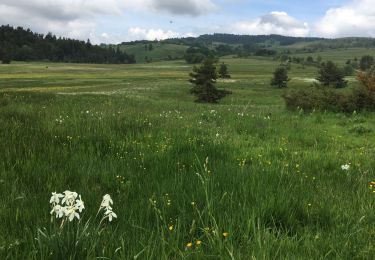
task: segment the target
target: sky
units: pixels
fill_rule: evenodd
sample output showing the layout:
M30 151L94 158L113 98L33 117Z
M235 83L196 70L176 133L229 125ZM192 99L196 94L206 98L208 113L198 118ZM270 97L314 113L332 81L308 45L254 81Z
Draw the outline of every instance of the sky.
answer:
M225 0L0 0L0 23L24 27L40 33L46 33L51 32L56 35L84 40L89 39L94 43L117 43L143 39L150 40L192 36L198 36L202 34L225 33L254 35L273 34L307 37L313 36L331 38L355 36L368 37L375 37L375 0Z

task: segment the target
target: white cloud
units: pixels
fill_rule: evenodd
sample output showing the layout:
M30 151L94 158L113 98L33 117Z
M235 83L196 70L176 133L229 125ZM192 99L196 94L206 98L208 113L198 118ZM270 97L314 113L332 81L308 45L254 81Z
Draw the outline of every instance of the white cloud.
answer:
M197 16L214 10L216 7L212 0L136 0L132 1L116 0L11 0L0 0L0 24L7 24L29 28L36 32L43 33L51 32L59 36L69 37L84 40L89 38L96 43L104 42L147 39L151 40L158 39L163 39L171 37L178 37L191 34L181 34L170 30L156 29L146 29L135 27L131 28L126 35L125 33L116 34L109 32L100 32L96 34L98 27L98 21L105 19L103 15L109 18L118 17L117 21L123 21L127 19L124 14L131 12L141 13L143 15L153 15L163 12L167 12L178 15L186 15Z
M216 5L210 0L158 0L154 0L153 5L155 9L167 11L173 14L184 15L188 15L197 16L209 13L217 9Z
M169 30L157 29L147 29L139 27L132 27L126 32L128 33L119 34L103 33L97 36L93 31L91 34L91 38L93 43L117 43L134 41L141 40L151 40L149 41L157 40L161 40L170 38L191 37L198 36L193 33L181 33Z
M375 4L374 0L354 0L348 4L338 8L333 8L328 10L323 18L316 24L315 29L316 34L326 37L337 37L360 36L366 36L375 37Z
M102 15L121 15L121 10L119 0L106 0L106 7L103 9L103 1L99 0L92 0L88 1L84 0L19 0L15 1L11 0L0 0L0 23L26 27L36 31L44 33L51 32L60 36L82 39L88 39L96 26L95 17Z
M89 0L91 1L83 0L16 0L18 1L10 0L0 0L1 7L8 7L13 8L20 11L26 11L29 16L34 16L47 18L53 20L72 20L84 17L94 16L100 14L121 14L120 4L120 0L105 0L105 7L102 0Z
M161 29L146 29L138 27L133 27L129 29L128 36L127 38L133 40L140 40L144 39L149 40L163 40L163 39L179 37L180 35L181 34L171 31L172 30L165 31Z
M295 18L284 12L272 12L252 20L245 20L236 22L228 26L222 26L217 20L206 22L205 17L196 19L196 16L203 16L219 9L219 4L225 7L225 3L232 2L236 0L99 0L0 0L0 24L7 24L29 28L37 32L44 33L51 32L57 35L85 40L89 38L95 43L106 43L146 39L150 40L190 36L194 34L181 32L193 30L198 33L229 32L227 33L259 35L263 34L277 34L293 36L307 36L311 35L329 37L358 36L370 36L375 37L375 0L347 0L349 3L337 8L330 8L321 19L310 27L308 24ZM167 28L163 20L166 12L174 16L194 16L177 18L187 24L168 24ZM225 21L225 12L219 12L219 16L214 19L222 17L221 21ZM164 21L169 21L170 17L165 17ZM195 26L199 23L199 29Z
M126 37L127 42L128 41L141 40L145 39L148 40L162 40L166 39L173 38L187 37L196 36L195 34L191 33L183 33L175 32L170 30L156 29L146 29L138 27L133 27L131 28L130 28Z
M241 34L259 35L276 34L292 36L304 37L309 35L310 31L308 24L298 20L290 16L284 12L279 12L275 11L251 21L243 21L232 24L230 30L232 33Z

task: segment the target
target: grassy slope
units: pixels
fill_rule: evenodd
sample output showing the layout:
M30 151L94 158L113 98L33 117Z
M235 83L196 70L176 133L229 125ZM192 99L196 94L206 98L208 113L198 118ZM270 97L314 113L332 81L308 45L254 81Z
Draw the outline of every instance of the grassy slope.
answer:
M168 60L169 55L173 59L180 59L184 56L187 46L181 45L172 44L158 43L152 43L153 47L153 51L146 50L144 44L128 45L122 45L120 48L125 51L129 54L134 54L138 63L142 63L146 62L145 58L146 56L154 61Z
M264 59L226 59L235 82L218 84L235 92L217 105L196 104L188 92L187 74L192 69L181 62L168 62L134 65L83 65L65 64L21 63L0 67L0 223L0 258L67 258L65 251L79 259L101 256L116 258L166 259L188 257L196 259L223 258L247 259L253 257L264 259L281 258L337 258L341 259L370 258L374 253L373 241L374 237L375 199L366 184L375 178L374 147L375 137L373 133L361 135L349 132L354 126L363 125L374 130L375 118L373 114L350 115L323 113L302 114L286 111L281 97L282 91L269 87L269 79L277 63ZM103 194L110 193L114 199L114 209L119 218L99 236L92 231L77 245L64 249L52 240L39 236L40 243L36 240L38 228L46 228L45 234L57 229L50 222L48 199L51 191L78 190L86 204L85 220L95 215ZM308 87L302 79L315 77L316 68L292 66L290 88ZM186 250L186 243L200 239L203 244ZM210 173L205 172L201 165L207 156ZM343 172L339 166L351 162L351 171ZM204 176L205 183L199 181L197 171ZM222 232L229 232L229 238L222 237ZM123 176L125 181L119 182L118 175ZM173 224L173 230L169 231L168 226ZM84 248L94 249L88 253Z
M325 60L333 60L338 63L343 64L349 59L354 60L354 58L358 58L358 62L362 56L367 55L375 56L375 48L368 49L358 48L346 48L348 49L329 50L316 52L312 53L308 53L292 55L293 56L297 56L304 57L311 56L315 59L319 56L320 56Z

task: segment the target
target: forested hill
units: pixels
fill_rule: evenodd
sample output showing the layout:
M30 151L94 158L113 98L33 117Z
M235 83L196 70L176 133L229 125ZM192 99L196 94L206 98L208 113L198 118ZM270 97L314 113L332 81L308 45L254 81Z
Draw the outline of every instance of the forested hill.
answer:
M312 37L297 37L277 35L274 34L270 35L245 35L223 34L218 33L214 34L207 34L197 37L193 37L170 39L165 40L166 43L192 45L201 44L205 45L220 44L241 45L245 46L258 45L263 45L263 47L276 47L274 46L291 47L300 46L307 47L311 49L330 49L345 48L358 47L371 48L375 47L375 38L358 37L354 37L331 39Z
M210 44L215 42L227 44L256 44L269 42L274 43L276 42L283 46L297 43L302 42L312 42L320 40L323 40L323 38L311 37L294 37L278 35L244 35L224 34L217 33L213 34L208 34L202 35L196 38L192 37L177 39L169 39L165 41L172 43L173 42L178 42L188 44L201 43Z
M50 33L46 35L35 33L29 29L25 29L21 27L14 28L14 27L8 25L0 27L0 60L5 61L15 60L18 61L26 61L47 60L55 62L91 63L111 63L115 64L119 63L135 63L134 55L129 55L119 49L109 48L103 48L96 45L92 45L88 40L87 42L65 38L58 38Z

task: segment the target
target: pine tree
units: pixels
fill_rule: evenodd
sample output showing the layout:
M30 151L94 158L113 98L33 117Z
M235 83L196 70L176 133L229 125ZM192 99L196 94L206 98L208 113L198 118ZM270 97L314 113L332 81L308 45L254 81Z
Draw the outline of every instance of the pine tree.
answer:
M327 87L342 88L347 86L347 81L344 80L344 75L343 71L338 68L336 64L335 64L331 61L329 61L325 63L322 63L321 67L318 73L319 73L317 79L322 85Z
M214 63L213 59L207 58L209 59L204 60L203 64L199 67L195 66L190 74L191 79L189 81L194 84L193 88L191 89L191 93L197 97L197 102L201 102L216 103L220 99L231 93L224 90L218 90L215 85L218 75Z
M224 63L223 62L220 66L219 71L219 77L222 78L231 78L231 77L228 72L228 68L226 64Z
M284 88L287 87L287 83L290 79L288 77L288 72L286 68L284 67L278 67L275 71L272 79L271 80L271 84L272 86L276 86L280 88Z

